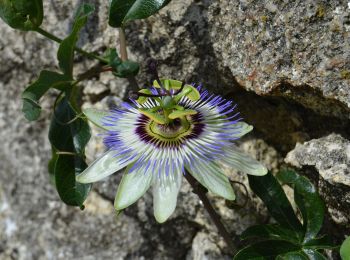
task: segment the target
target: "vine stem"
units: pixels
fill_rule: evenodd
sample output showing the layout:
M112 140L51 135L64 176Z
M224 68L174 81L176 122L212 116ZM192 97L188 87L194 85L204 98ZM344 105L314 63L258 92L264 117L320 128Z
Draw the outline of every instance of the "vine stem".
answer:
M96 59L103 63L108 63L105 59L99 56L89 52L85 51L78 47L74 47L75 50L85 56L92 59ZM39 27L35 31L37 32L43 36L54 41L58 43L61 43L62 41L63 40L54 35L50 33Z
M74 86L81 82L82 81L93 77L100 74L101 73L105 72L112 71L112 68L108 65L102 66L99 64L96 66L91 68L87 71L79 75L77 80L73 82L72 86Z
M125 31L123 27L120 27L118 31L119 35L119 44L120 56L123 62L128 60L127 48L127 45ZM135 78L136 77L131 76L127 78L129 82L131 90L133 91L137 91L139 90L139 86Z
M125 31L124 28L120 27L119 29L119 33L120 49L120 53L122 61L124 61L128 60L127 48L125 47L127 46L126 41Z
M193 189L193 192L196 193L202 202L204 207L208 213L210 217L216 226L221 236L222 236L229 247L231 249L232 253L236 253L237 249L233 242L229 233L223 224L220 219L221 218L219 214L214 209L205 193L206 193L206 189L198 182L196 180L188 171L186 171L184 176L185 178L189 183Z

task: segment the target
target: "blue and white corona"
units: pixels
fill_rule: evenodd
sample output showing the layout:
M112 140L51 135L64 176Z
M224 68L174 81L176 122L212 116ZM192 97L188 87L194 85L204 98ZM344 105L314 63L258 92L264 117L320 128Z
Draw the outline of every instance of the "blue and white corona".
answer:
M88 119L105 130L104 143L108 151L93 163L83 172L77 176L77 181L83 183L90 183L98 181L124 168L124 174L118 187L114 204L117 210L122 210L137 201L152 186L154 215L157 221L161 223L167 220L176 208L177 198L183 179L184 174L190 174L200 183L210 191L228 200L235 200L235 195L229 180L220 167L221 163L225 164L247 174L258 175L265 175L268 171L262 164L239 151L233 142L252 130L252 126L242 122L239 114L236 110L236 105L220 96L211 94L200 86L188 85L176 80L162 79L154 82L151 88L143 89L131 96L130 103L123 103L121 108L115 108L108 112L102 112L91 109L83 111Z

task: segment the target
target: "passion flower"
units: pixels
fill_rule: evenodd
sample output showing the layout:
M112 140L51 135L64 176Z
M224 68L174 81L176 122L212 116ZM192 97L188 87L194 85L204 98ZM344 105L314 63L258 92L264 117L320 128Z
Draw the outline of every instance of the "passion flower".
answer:
M265 175L268 171L262 164L242 153L232 142L252 130L252 126L242 122L236 109L236 105L220 96L211 94L206 90L174 80L159 80L154 82L151 89L143 89L132 95L131 103L123 103L121 108L115 108L108 112L104 112L88 109L84 111L88 119L105 130L104 143L107 148L107 152L94 162L83 172L77 176L77 181L83 183L90 183L98 181L126 167L123 177L116 193L115 206L116 210L121 210L136 202L152 185L153 191L153 205L155 218L159 222L165 222L175 209L178 195L184 174L190 174L200 183L210 191L229 200L235 200L235 195L228 178L220 168L220 162L247 174L258 175Z

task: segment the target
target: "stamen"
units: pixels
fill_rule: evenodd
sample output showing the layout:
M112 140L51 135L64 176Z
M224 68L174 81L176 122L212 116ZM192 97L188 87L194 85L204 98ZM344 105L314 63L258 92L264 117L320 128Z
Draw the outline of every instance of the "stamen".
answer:
M156 95L150 94L142 93L131 91L129 93L129 97L135 100L139 98L140 96L147 97L158 97L167 96L169 95L165 93Z
M183 89L185 85L185 81L182 81L182 83L180 89L173 94L176 95L180 93Z

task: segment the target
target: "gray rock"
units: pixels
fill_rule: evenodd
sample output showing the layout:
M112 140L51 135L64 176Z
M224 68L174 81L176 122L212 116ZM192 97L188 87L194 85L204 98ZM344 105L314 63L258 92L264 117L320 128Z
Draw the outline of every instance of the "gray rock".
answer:
M337 134L332 134L322 138L312 140L303 144L298 143L295 148L295 149L288 153L285 161L299 168L307 165L315 167L323 179L334 185L340 184L345 185L350 187L350 141Z
M263 1L217 1L210 5L208 14L210 26L209 32L213 47L218 61L228 68L239 84L250 90L262 94L283 92L282 96L289 96L297 101L322 113L322 107L327 107L316 102L316 94L303 96L297 94L302 86L307 86L320 92L325 99L335 99L350 108L350 65L348 61L350 57L350 11L348 1ZM282 90L281 83L286 88Z
M191 250L187 256L186 259L191 260L191 259L196 260L204 260L223 259L232 259L228 256L223 256L220 251L220 250L213 240L209 235L202 232L198 232L194 239Z
M334 221L339 224L349 226L350 220L350 171L350 141L337 134L331 134L331 135L317 139L312 140L303 144L298 143L295 148L295 149L288 153L285 161L294 166L300 168L310 166L314 167L318 175L316 178L320 194L326 202L328 211Z

